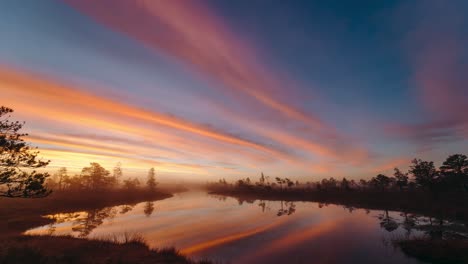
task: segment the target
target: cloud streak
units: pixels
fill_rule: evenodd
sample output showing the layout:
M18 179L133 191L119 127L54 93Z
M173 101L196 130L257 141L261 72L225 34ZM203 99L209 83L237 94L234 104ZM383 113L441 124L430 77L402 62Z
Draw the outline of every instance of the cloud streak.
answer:
M466 73L468 69L466 62L468 55L466 48L468 44L466 37L466 28L468 22L462 8L457 5L457 1L443 2L430 0L423 3L417 1L406 4L401 7L396 18L400 21L406 21L404 26L407 30L404 41L404 53L412 71L411 83L414 84L417 98L428 117L415 124L396 124L388 126L388 133L408 138L428 148L436 143L454 141L468 138L467 130L468 124L468 118L465 112L468 104L468 79Z
M219 81L221 85L214 85L220 89L224 87L237 94L248 96L256 102L256 107L260 105L274 111L282 116L302 122L318 133L322 133L331 136L337 133L334 128L326 124L319 117L303 111L280 99L282 95L272 95L279 92L285 93L295 88L291 83L286 83L273 76L277 75L271 72L263 65L258 62L258 57L253 48L249 47L236 36L232 34L223 22L201 5L196 5L194 1L149 1L145 0L137 1L118 0L110 1L82 1L69 0L65 2L100 22L141 42L151 49L168 54L188 65L212 80ZM247 100L242 100L240 104L246 104Z
M206 125L201 125L175 116L141 108L86 92L76 87L57 82L35 74L3 68L0 71L0 90L6 101L20 113L28 115L28 120L34 120L47 125L52 131L67 128L83 131L74 136L66 134L36 131L29 139L32 143L49 149L56 159L59 152L63 154L60 164L69 163L62 161L74 151L82 154L89 153L108 161L106 165L111 166L110 160L127 159L133 162L142 161L146 164L150 163L170 166L171 161L177 167L186 160L209 165L204 168L226 171L226 167L218 164L231 163L229 169L256 170L264 164L281 162L307 171L321 173L330 172L330 164L324 164L323 160L332 160L336 162L357 162L364 152L343 147L340 152L336 147L305 139L291 131L283 131L274 126L262 127L228 111L219 111L220 115L245 129L261 141L248 140ZM296 152L302 150L314 156L308 157ZM110 143L103 139L113 139ZM93 130L97 133L88 133Z
M57 83L33 75L0 69L0 91L5 101L19 113L27 114L29 120L39 120L43 123L54 126L58 129L64 125L81 130L94 131L98 134L119 135L115 138L133 138L143 140L152 144L133 145L128 142L115 142L119 147L106 144L101 140L88 140L58 135L48 136L34 135L30 137L31 141L44 145L59 146L63 148L105 152L109 155L136 153L141 157L147 155L163 157L167 159L180 159L197 156L202 157L206 155L226 156L221 153L237 156L236 159L245 161L246 165L271 159L290 159L291 157L284 152L272 147L231 135L206 126L197 124L169 115L143 109L87 93L75 88ZM145 145L146 151L141 151L141 145ZM207 160L216 161L215 157Z
M220 17L202 1L101 0L65 0L61 2L48 1L45 8L29 19L19 6L11 18L24 16L8 35L13 40L0 47L14 50L23 56L6 56L0 67L0 91L5 104L15 109L19 119L28 121L30 141L60 161L53 164L68 164L66 158L75 152L74 161L91 157L110 163L125 159L134 167L158 164L170 171L180 170L187 174L190 167L200 173L224 177L227 169L231 175L253 176L261 170L273 177L286 175L291 178L320 177L366 177L413 154L415 146L430 149L433 145L468 139L468 120L463 111L467 104L466 76L467 40L464 34L465 16L449 4L441 6L435 1L425 5L408 3L406 11L398 13L396 17L406 27L397 33L399 40L404 40L404 62L393 69L393 59L379 49L362 51L356 44L362 42L355 35L328 25L323 29L304 30L304 35L273 43L280 36L292 36L283 32L263 32L256 42L248 41L237 26L248 12ZM345 54L356 51L364 60L390 62L389 71L411 71L396 77L398 84L406 82L417 98L395 98L406 94L403 87L398 91L373 91L369 94L360 95L374 87L355 87L374 84L371 72L343 69L361 64ZM13 46L18 38L55 42L46 53L34 45ZM256 43L273 52L285 47L304 48L292 53L280 51L272 60L262 59ZM314 17L311 21L299 21L293 30L325 21L336 23L334 19ZM52 10L56 10L70 22L57 26L59 19L43 19ZM303 40L308 44L320 37L331 47L291 45ZM280 73L269 64L270 60L284 64ZM374 109L393 101L395 109ZM250 33L263 28L268 21L260 21ZM341 46L332 42L346 38L350 40ZM406 110L413 111L403 118L396 116ZM442 22L434 27L432 17L440 18ZM315 94L328 99L311 101ZM319 58L314 56L325 52L332 53ZM287 70L299 79L289 78ZM320 31L336 30L329 35ZM35 27L35 20L45 22ZM80 45L86 38L90 45ZM333 35L338 32L344 33L339 38ZM354 80L369 75L367 80ZM364 39L375 41L374 37L368 36ZM229 6L215 5L222 10ZM377 76L385 74L376 69Z

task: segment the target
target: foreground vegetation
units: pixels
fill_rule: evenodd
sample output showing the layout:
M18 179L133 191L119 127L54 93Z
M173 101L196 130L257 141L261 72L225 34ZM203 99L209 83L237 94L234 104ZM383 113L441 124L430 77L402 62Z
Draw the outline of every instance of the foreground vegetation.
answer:
M132 204L147 201L153 201L171 197L171 194L164 192L149 192L144 190L133 192L114 190L110 190L97 193L90 193L84 194L80 192L55 192L46 198L38 199L16 199L0 198L0 237L13 236L19 235L28 229L42 225L49 224L52 220L42 216L60 213L70 213L80 211L84 211L125 204Z
M41 217L45 215L89 210L100 212L104 207L164 199L172 195L157 188L156 175L154 168L149 169L146 186L142 187L139 178L123 178L120 162L115 166L112 173L97 163L91 163L89 167L83 168L79 174L69 176L66 168L62 168L51 177L49 173L36 171L46 167L50 162L39 158L39 151L29 145L23 138L28 135L20 132L25 122L10 121L10 115L14 111L8 107L0 106L0 113L0 263L164 263L195 263L178 254L175 250L159 250L149 249L141 239L125 239L124 242L115 240L109 241L92 241L68 237L44 236L39 237L21 236L23 232L30 228L49 223L54 220ZM95 218L95 214L88 213L79 229L85 238L97 224L102 223L102 217ZM152 202L148 202L149 207L145 209L145 214L151 214L153 209Z
M195 263L181 255L175 249L151 249L138 237L120 239L94 240L85 239L95 227L102 223L103 212L111 206L122 205L123 210L131 210L132 204L163 199L173 196L169 193L181 190L172 188L165 190L160 187L156 188L155 174L153 168L149 172L146 186L136 185L134 180L120 182L117 177L96 163L92 163L90 167L84 168L81 174L69 177L65 169L61 169L46 181L45 186L52 192L46 197L38 199L16 198L0 198L0 263ZM83 238L52 236L26 236L20 235L26 230L35 227L52 223L54 219L42 217L46 215L51 215L61 213L72 213L78 211L87 211L86 217L77 219L78 223L76 227L79 236ZM151 206L144 212L152 214L152 202L147 202ZM96 215L92 212L101 212Z
M408 240L401 240L395 242L402 250L406 255L428 263L449 264L461 264L468 263L468 241L441 240L421 239L412 239Z
M92 240L82 239L70 237L32 236L24 236L0 242L0 263L8 264L29 263L51 264L62 263L87 263L91 264L96 263L182 263L180 264L211 263L208 261L193 261L180 254L174 249L170 248L166 249L150 249L145 242L140 236L131 235L123 234L125 235L113 237L108 239Z

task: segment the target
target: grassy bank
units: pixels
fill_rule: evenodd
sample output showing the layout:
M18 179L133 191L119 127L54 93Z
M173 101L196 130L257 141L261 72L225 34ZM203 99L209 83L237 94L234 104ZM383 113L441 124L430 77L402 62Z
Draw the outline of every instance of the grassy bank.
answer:
M73 263L121 263L182 263L180 264L211 263L207 261L193 261L180 254L174 249L150 249L142 239L138 236L125 237L123 240L119 239L101 240L91 240L68 237L32 236L21 236L0 242L0 263L7 264L37 263L40 264Z
M210 263L207 261L195 262L178 253L175 249L150 249L140 236L115 236L105 239L95 239L91 240L64 236L24 236L20 234L30 228L50 223L54 220L41 217L50 214L92 210L112 206L159 200L171 197L169 192L161 190L153 192L143 189L138 190L108 190L96 192L79 192L75 191L55 192L46 198L36 199L22 199L0 198L0 263L4 264L39 263L135 263ZM169 189L173 191L177 189Z
M49 223L53 220L42 217L49 214L73 212L88 210L124 204L129 204L147 201L151 201L163 199L173 196L167 192L162 191L152 192L145 190L128 191L120 190L106 190L97 192L80 192L76 191L56 192L45 198L31 199L27 199L17 198L13 199L9 198L0 198L0 225L1 237L15 236L20 234L28 229Z

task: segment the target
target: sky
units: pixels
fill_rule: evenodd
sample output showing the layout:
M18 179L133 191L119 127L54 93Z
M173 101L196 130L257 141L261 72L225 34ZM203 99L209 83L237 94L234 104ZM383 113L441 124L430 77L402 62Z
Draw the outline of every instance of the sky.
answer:
M40 149L42 158L51 160L48 170L64 167L75 173L91 162L98 162L110 169L120 161L126 175L143 176L153 166L162 179L208 181L222 178L257 177L262 172L270 176L312 181L327 177L368 178L380 173L391 173L394 167L406 168L412 158L434 160L438 166L450 154L468 152L468 4L465 0L389 1L238 0L0 0L0 104L14 109L14 119L26 121L27 140Z

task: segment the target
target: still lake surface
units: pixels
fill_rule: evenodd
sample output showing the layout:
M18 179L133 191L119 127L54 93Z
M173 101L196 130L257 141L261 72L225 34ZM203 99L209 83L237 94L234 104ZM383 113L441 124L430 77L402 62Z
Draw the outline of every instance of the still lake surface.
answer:
M70 235L78 237L105 237L126 232L141 234L151 247L175 247L185 254L195 259L206 258L224 263L422 263L404 255L399 248L393 245L392 240L422 235L422 231L410 228L416 220L397 212L390 212L347 208L336 205L325 205L313 202L241 201L231 197L215 196L202 192L188 192L176 194L170 198L158 201L110 207L92 211L50 215L56 223L35 228L25 232L31 235L39 234ZM417 221L425 223L427 219L421 218Z

